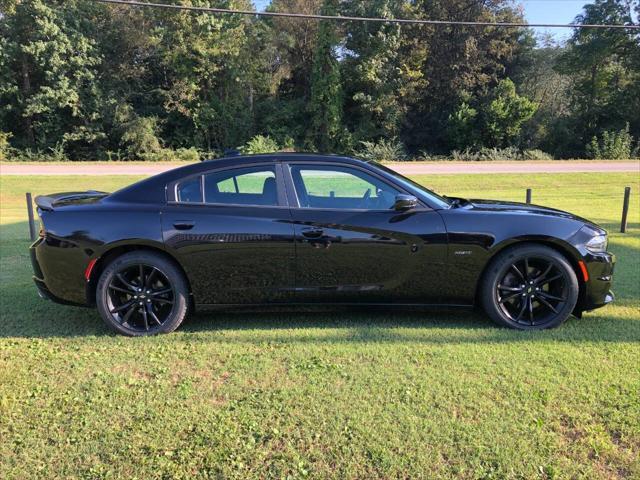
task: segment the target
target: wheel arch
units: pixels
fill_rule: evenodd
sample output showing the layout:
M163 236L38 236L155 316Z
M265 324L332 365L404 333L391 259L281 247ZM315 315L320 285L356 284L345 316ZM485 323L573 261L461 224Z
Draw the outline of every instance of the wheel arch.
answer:
M134 251L143 251L152 252L161 256L175 265L184 276L189 291L190 303L190 308L194 308L194 304L190 279L180 262L170 253L159 246L147 244L135 243L120 244L113 245L100 255L90 273L90 276L87 282L87 286L86 297L89 304L94 305L96 301L96 293L98 281L105 268L114 260L124 254Z
M551 248L565 257L573 269L578 281L579 289L578 300L574 314L580 317L586 292L586 284L579 263L581 257L577 250L568 243L558 238L550 237L525 237L521 238L512 238L495 245L483 267L475 290L474 303L478 304L482 284L486 275L490 265L497 255L509 249L515 248L526 245L541 245Z

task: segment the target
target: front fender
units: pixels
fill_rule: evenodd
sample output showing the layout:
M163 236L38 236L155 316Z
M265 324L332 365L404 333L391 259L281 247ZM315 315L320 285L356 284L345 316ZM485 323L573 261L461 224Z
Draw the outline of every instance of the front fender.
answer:
M576 268L581 257L580 252L568 241L585 224L572 218L550 217L542 215L529 215L525 218L517 214L505 212L482 212L461 208L443 212L448 237L446 302L461 304L474 304L478 284L489 261L499 252L518 243L535 242L550 246L564 253Z

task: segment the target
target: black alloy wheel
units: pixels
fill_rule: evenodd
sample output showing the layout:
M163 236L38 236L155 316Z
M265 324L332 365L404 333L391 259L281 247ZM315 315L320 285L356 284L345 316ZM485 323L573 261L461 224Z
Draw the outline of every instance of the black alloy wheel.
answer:
M577 301L579 287L575 273L565 258L558 252L547 247L536 245L526 245L500 254L492 263L483 281L482 290L482 300L486 311L495 320L509 327L523 329L536 329L551 328L559 325L571 314Z
M124 267L113 276L109 285L107 302L109 306L109 311L114 319L127 328L149 331L150 329L159 327L169 318L174 300L174 293L173 288L165 275L154 266L139 264Z
M103 272L98 283L97 296L98 309L105 322L118 332L133 336L141 336L173 331L182 321L186 315L187 297L188 293L183 276L173 263L159 255L151 252L131 252L115 259Z

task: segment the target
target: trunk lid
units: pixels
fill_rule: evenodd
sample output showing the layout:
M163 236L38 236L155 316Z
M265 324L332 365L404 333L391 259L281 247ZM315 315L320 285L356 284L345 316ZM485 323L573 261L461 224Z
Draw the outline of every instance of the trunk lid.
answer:
M35 202L38 207L43 210L52 211L57 207L62 207L66 206L90 204L95 203L110 194L109 193L92 190L81 192L67 192L36 196L35 198Z

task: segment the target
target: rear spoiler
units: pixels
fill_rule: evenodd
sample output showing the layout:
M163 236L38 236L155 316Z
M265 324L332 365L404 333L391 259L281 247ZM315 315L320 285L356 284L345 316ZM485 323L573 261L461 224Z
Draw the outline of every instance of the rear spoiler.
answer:
M68 192L37 196L35 198L36 205L42 210L53 211L55 206L61 206L70 203L80 203L84 200L95 199L103 197L108 195L109 193L92 190L88 191L80 192Z

